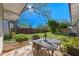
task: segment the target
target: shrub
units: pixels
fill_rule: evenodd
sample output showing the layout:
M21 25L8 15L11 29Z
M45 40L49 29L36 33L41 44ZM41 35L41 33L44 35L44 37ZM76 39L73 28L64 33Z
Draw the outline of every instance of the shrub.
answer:
M75 38L69 40L67 45L70 47L72 47L79 48L79 39Z
M14 39L19 42L23 41L27 41L28 39L26 34L17 34L13 36Z
M76 37L72 37L74 38L70 38L65 41L62 41L62 49L63 47L65 51L67 51L67 47L79 48L79 39Z
M12 35L8 34L5 34L3 38L4 40L8 40L12 39Z

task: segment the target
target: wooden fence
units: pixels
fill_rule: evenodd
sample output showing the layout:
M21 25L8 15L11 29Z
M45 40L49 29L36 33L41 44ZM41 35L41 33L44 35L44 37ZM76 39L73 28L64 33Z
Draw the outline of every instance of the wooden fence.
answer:
M42 29L38 29L26 28L18 28L16 32L15 30L16 29L11 29L11 32L15 32L26 34L31 34L36 33L43 32Z

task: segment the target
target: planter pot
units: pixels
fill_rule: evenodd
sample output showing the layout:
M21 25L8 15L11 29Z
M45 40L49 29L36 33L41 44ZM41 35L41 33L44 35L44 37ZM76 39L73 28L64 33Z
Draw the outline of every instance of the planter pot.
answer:
M73 56L79 56L79 49L72 47L67 47L67 53Z

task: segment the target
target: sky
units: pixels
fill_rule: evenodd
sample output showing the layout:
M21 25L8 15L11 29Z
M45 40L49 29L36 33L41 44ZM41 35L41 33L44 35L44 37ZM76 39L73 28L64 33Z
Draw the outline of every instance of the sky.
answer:
M51 11L50 15L52 19L56 19L54 20L59 21L61 22L64 21L68 21L69 23L70 19L69 7L67 3L50 3L49 2L48 7ZM31 25L33 29L34 28L35 28L39 26L40 25L45 25L47 21L44 17L40 16L34 12L30 11L30 12L27 10L26 10L19 16L21 17L17 20L22 24L26 24L26 26Z

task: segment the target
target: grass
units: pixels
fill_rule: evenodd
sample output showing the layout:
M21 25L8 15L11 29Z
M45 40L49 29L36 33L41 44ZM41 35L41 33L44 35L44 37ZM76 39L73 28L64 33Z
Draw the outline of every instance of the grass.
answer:
M62 41L65 39L66 41L66 39L70 39L74 37L69 38L71 37L69 37L64 35L58 34L54 34L50 32L47 32L47 38L51 39L56 38L54 39L58 39ZM36 33L34 34L26 34L27 38L30 40L31 40L33 35L39 35L41 39L42 38L44 37L44 33ZM4 42L5 44L11 42L16 42L15 39L10 39L8 40L4 40Z
M68 38L68 36L66 36L58 34L54 34L50 32L47 32L47 38L51 39L54 38L60 39L60 40L64 38ZM34 34L26 34L29 40L31 40L33 35L39 35L41 39L42 38L44 37L44 33L36 33ZM10 39L8 40L3 41L6 42L14 41L14 39Z
M47 32L47 38L51 39L54 38L60 39L65 38L69 38L69 37L64 35L54 34L50 32ZM28 39L32 39L32 36L35 35L39 35L42 39L44 37L44 33L38 33L34 34L27 34Z

